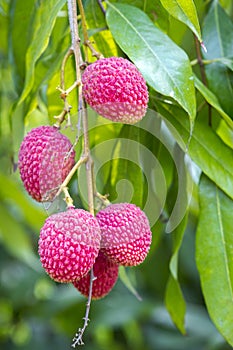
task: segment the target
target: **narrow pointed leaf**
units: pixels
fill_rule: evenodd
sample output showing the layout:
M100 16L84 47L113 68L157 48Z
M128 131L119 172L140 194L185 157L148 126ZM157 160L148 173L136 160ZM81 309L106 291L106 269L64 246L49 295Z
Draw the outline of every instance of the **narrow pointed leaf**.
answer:
M128 275L124 266L120 266L119 269L119 276L121 280L128 290L140 301L142 300L141 296L140 296L135 288L132 283Z
M174 98L185 110L193 122L196 113L195 92L192 72L189 60L185 52L180 48L165 34L161 30L157 28L146 14L137 8L129 5L111 3L107 2L108 5L106 17L107 23L116 41L120 47L136 65L142 73L149 85L162 94Z
M226 340L233 346L233 270L233 252L232 248L233 244L233 237L232 233L233 221L232 215L233 209L233 201L227 196L212 182L206 176L202 176L200 186L200 214L197 232L196 245L196 259L201 281L202 289L209 314L215 325Z
M171 15L187 25L193 32L197 37L200 42L202 42L201 33L199 22L195 5L193 1L191 0L160 0L160 1L164 7Z

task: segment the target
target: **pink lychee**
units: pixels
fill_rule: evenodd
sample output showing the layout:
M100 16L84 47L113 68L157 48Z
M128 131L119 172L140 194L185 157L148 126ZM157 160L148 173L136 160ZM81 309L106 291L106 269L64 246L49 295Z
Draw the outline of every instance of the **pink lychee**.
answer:
M93 271L95 279L94 278L92 289L92 299L99 299L107 295L111 290L117 281L118 275L119 266L108 258L104 253L100 250L97 258L93 266ZM75 287L82 294L88 298L89 293L90 283L90 274L88 274L76 282L73 283Z
M66 177L74 164L75 153L71 143L67 137L59 132L58 128L51 126L41 126L31 130L22 141L19 152L19 159L18 164L22 181L26 190L33 198L39 202L52 201L59 187Z
M51 278L59 282L73 282L87 274L92 267L99 252L100 247L101 231L97 219L90 213L82 209L69 208L67 211L51 215L46 221L40 232L39 245L39 254L42 265Z
M149 222L144 212L140 208L133 204L125 203L120 203L118 204L112 204L97 213L96 217L99 223L101 230L101 249L109 258L120 265L129 266L136 266L143 262L147 255L151 244L152 234L150 228Z
M86 101L96 112L104 117L113 121L129 124L134 124L143 118L146 112L148 101L148 92L145 80L135 65L126 59L119 57L110 57L101 59L93 63L86 68L82 76L83 91L83 95Z

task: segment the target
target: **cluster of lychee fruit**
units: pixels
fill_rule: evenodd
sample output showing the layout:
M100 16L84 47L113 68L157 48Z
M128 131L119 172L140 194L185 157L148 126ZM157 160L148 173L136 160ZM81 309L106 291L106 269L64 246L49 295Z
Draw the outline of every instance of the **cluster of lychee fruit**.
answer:
M97 299L106 295L113 287L118 277L119 266L135 266L141 264L147 256L151 242L151 232L149 222L143 211L134 204L124 203L111 204L101 210L94 216L88 211L69 206L66 211L54 214L48 217L40 232L39 243L39 254L42 265L50 277L57 282L72 283L83 295L88 296L90 284L90 274L91 268L94 275L92 297ZM139 120L145 115L148 99L146 84L141 74L133 64L122 58L113 57L99 60L87 67L82 75L83 95L86 101L95 110L103 116L112 120L132 124ZM69 139L60 132L57 126L40 126L30 131L25 137L21 145L19 153L19 168L22 181L27 192L38 202L44 202L53 201L62 183L71 170L75 163L75 152Z
M148 220L146 216L142 210L133 204L126 203L112 204L99 211L95 217L87 211L82 209L69 208L64 212L59 213L49 216L40 232L39 245L39 253L42 265L51 278L58 282L71 283L85 296L89 295L90 276L89 272L93 267L94 277L92 295L94 299L100 298L108 294L114 285L118 277L118 273L119 265L128 266L135 266L143 262L148 253L151 242L151 232Z

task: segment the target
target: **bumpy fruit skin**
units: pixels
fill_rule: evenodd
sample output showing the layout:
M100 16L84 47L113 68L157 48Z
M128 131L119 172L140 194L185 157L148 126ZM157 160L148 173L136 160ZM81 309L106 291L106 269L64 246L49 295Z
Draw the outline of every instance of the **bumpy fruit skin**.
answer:
M19 152L19 159L18 164L21 178L23 182L24 186L27 191L36 201L41 202L52 201L60 185L66 177L73 166L75 162L75 153L69 140L66 136L61 134L57 128L52 126L41 126L31 130L22 141Z
M97 213L96 217L99 223L101 230L101 250L114 262L124 266L135 266L141 264L147 256L151 243L152 235L148 219L142 210L134 204L124 203L110 205Z
M93 270L95 279L93 282L92 293L92 299L98 299L102 298L108 294L112 289L116 282L118 277L119 266L112 261L100 250L97 258L93 266ZM74 287L82 294L88 298L89 293L90 279L90 274L88 274L81 279L73 283Z
M101 59L93 63L86 68L82 76L83 91L83 95L86 101L96 112L104 117L113 121L129 124L134 124L143 118L146 112L148 101L148 93L146 83L143 77L134 64L124 58L118 57L110 57Z
M98 222L95 217L85 210L70 208L67 211L51 215L46 221L40 232L39 245L39 249L38 249L42 265L51 278L59 282L72 282L83 277L92 267L99 252L100 246L101 232Z

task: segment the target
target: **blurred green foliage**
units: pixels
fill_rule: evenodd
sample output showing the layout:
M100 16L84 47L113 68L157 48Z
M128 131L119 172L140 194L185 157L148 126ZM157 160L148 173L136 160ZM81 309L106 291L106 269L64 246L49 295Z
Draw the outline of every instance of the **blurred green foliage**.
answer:
M214 326L213 321L232 346L232 334L233 314L226 311L226 325L221 327L221 309L231 310L233 303L231 292L233 288L232 263L232 209L233 187L232 76L233 39L232 27L233 1L186 1L183 15L179 7L162 6L165 1L111 1L107 11L107 23L97 1L85 0L84 4L89 32L95 42L96 48L106 56L121 55L129 57L142 70L150 87L150 108L153 113L160 112L161 118L148 118L141 128L110 124L90 111L90 142L97 169L97 188L102 193L109 193L111 201L130 200L143 208L150 194L154 204L147 208L150 218L158 217L153 226L153 242L148 258L141 266L125 270L110 294L102 300L92 302L90 322L84 337L86 350L142 350L227 350L231 348ZM30 0L0 0L0 348L5 350L30 349L62 350L70 348L71 341L84 316L86 300L70 285L63 285L53 282L42 269L37 252L38 235L45 219L50 213L62 208L62 199L49 207L36 203L25 193L17 168L18 149L25 133L35 126L53 123L53 116L59 114L63 107L56 88L60 82L61 62L71 43L65 0L55 0L47 2ZM177 66L175 73L171 66L172 81L167 90L167 75L159 81L152 76L155 53L159 49L146 25L154 26L153 34L159 33L162 39L167 34L174 42L167 38L156 69L164 69L173 61L178 64L175 56L180 52L188 69ZM205 41L208 51L205 55L208 88L201 85L192 31ZM175 221L170 220L181 186L185 197L178 203L186 203L191 198L189 209L181 222L170 234L165 233ZM69 187L77 207L85 206L85 186L80 169L78 181L75 175ZM217 291L213 281L208 282L204 257L218 275L218 287L228 279L225 290ZM75 75L73 61L69 59L66 69L66 87L72 85ZM190 189L186 160L185 147L189 141L189 155L198 167L191 165L192 185ZM68 99L73 108L71 117L74 127L77 122L77 95L72 93ZM215 265L215 245L211 245L212 233L216 234L216 244L219 249L220 266ZM147 153L148 149L158 162L152 170ZM122 157L122 149L129 155L133 148L134 162ZM212 107L212 127L208 126L208 102ZM74 143L77 131L63 129ZM140 42L132 48L140 24ZM194 123L194 131L190 142L190 120ZM178 87L176 94L168 96L169 89ZM229 295L224 305L215 301ZM176 207L174 216L181 215L182 207ZM196 73L195 88L191 75L191 69ZM82 151L79 143L76 147L77 156ZM195 246L197 226L198 230L197 252ZM127 37L122 30L123 25L128 31ZM144 50L151 45L150 55ZM167 188L166 197L162 191L163 186ZM199 190L199 176L203 172L202 178ZM200 283L200 275L204 289L204 295ZM189 92L182 90L191 85ZM194 117L196 106L197 112L195 124ZM134 147L133 140L141 147ZM217 190L218 196L210 196ZM131 12L138 15L132 19ZM176 44L176 53L171 51ZM212 310L209 317L207 307ZM196 13L191 12L195 5ZM143 299L138 301L137 294Z

